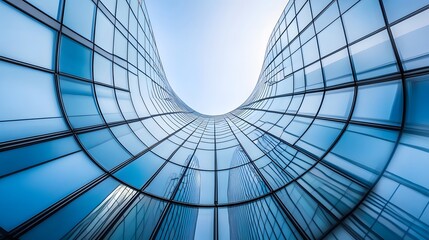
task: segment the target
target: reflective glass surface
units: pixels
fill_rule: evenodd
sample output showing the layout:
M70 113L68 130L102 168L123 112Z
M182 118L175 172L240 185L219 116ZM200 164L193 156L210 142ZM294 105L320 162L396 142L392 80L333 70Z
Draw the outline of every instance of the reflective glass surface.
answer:
M87 0L17 1L7 0L0 3L0 239L339 239L425 239L429 234L429 181L426 173L429 166L429 44L429 2L421 0L289 0L269 39L259 80L251 96L236 110L220 116L203 115L186 106L173 91L165 75L144 1L134 0Z

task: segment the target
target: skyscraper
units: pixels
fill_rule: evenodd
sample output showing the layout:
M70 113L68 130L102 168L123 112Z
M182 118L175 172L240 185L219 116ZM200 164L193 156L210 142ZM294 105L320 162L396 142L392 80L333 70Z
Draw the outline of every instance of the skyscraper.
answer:
M222 116L209 116L193 111L176 96L166 79L144 3L137 0L1 0L0 9L0 238L25 239L308 239L399 239L423 239L429 236L429 4L426 0L403 1L379 0L290 0L272 31L257 86L249 98L236 110Z

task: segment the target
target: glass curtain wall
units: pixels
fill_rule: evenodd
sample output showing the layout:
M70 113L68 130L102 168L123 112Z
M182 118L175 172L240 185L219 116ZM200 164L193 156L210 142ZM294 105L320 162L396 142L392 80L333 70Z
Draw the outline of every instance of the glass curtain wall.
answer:
M0 0L0 238L29 239L360 239L423 239L429 236L429 46L429 2L425 0L289 0L271 35L257 86L247 101L234 111L220 116L206 116L193 111L175 95L166 78L144 1L136 0Z

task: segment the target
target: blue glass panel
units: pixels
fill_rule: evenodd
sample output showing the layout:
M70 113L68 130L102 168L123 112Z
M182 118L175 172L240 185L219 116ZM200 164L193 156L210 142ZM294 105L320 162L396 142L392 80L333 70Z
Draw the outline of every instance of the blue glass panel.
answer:
M291 97L289 96L285 97L280 97L274 98L273 102L272 103L269 108L270 110L275 111L281 112L285 112L287 108L288 107L291 100Z
M109 85L113 85L113 77L112 62L106 58L97 53L95 53L94 58L94 81L102 83Z
M285 128L284 132L281 137L284 140L291 144L295 144L295 143L305 132L309 126L313 119L309 118L299 117L295 117L293 121Z
M305 5L298 14L297 17L299 29L300 32L309 24L312 19L310 8L310 4L308 3L305 4Z
M79 138L83 145L97 162L107 169L111 169L126 160L132 156L122 148L123 147L116 141L108 130L104 129L96 131L78 135Z
M336 19L339 17L339 12L338 7L336 3L333 3L315 20L315 24L316 32L320 32L322 30ZM320 0L316 1L319 2L320 2Z
M423 135L416 135L406 133L408 134L403 134L399 145L386 171L390 174L393 174L398 177L402 180L411 183L414 188L421 188L429 189L429 183L427 180L427 176L426 172L429 167L429 144L428 137Z
M124 36L117 28L115 32L114 45L114 54L124 59L127 59L127 40L125 36Z
M113 49L114 30L114 26L113 25L110 21L104 14L104 13L99 10L98 9L96 21L95 38L95 43L99 46L105 50L110 53L112 53Z
M0 104L0 133L0 142L26 137L66 130L68 129L62 117L62 114L57 100L55 83L53 74L43 72L5 62L0 61Z
M39 224L20 238L25 240L38 239L52 240L59 239L62 237L80 222L83 218L100 204L119 184L119 183L111 178L108 179L97 185L81 196L64 207L44 221Z
M100 0L103 5L106 6L107 9L113 14L115 13L116 5L117 0Z
M293 92L293 76L290 76L285 79L280 81L281 82L277 82L276 89L276 95L287 94L289 94Z
M360 0L337 0L341 11L343 13L349 9L356 3Z
M124 215L124 218L121 219L113 231L110 232L108 236L109 239L149 239L157 223L154 219L159 219L166 205L166 202L158 200L143 195L139 195L138 198ZM181 226L174 223L175 229L180 229ZM181 231L182 236L190 236L186 233L189 233ZM180 212L187 216L188 212ZM181 218L175 218L177 221Z
M264 179L266 180L271 187L271 188L275 190L283 186L290 181L290 176L281 168L276 164L276 161L274 161L268 157L264 156L254 162L259 171ZM246 185L244 182L243 187ZM260 186L263 183L259 183ZM238 193L238 190L234 191Z
M194 234L195 239L199 239L210 238L207 236L213 236L214 232L214 210L213 208L209 208L203 209L205 208L200 208L198 211L198 215L196 224L195 228L195 236Z
M390 158L391 154L394 149L396 140L399 132L369 127L353 125L349 125L348 129L342 136L332 151L324 159L328 164L365 184L370 185L376 180Z
M232 167L232 160L237 151L239 151L238 148L239 147L229 147L231 148L218 149L216 155L217 153L217 169L223 169Z
M332 1L330 0L310 0L312 13L313 13L313 17L315 17Z
M71 1L66 1L65 4L64 17L63 21L66 26L88 39L92 40L94 24L95 4L90 0L73 0Z
M194 236L195 232L195 228L197 223L199 209L195 207L191 207L175 204L173 204L169 209L159 229L158 233L154 239L158 240L169 239L169 238L174 239L185 239L190 236ZM185 218L177 217L178 213L181 215L188 216ZM174 225L174 228L170 227Z
M149 180L162 165L165 161L161 158L151 152L148 152L142 156L132 162L114 174L115 176L138 189L142 188L145 183Z
M54 64L56 33L55 31L37 21L14 8L3 1L0 1L0 30L1 34L0 41L0 56L10 58L53 70Z
M130 151L133 155L136 155L146 149L146 147L136 136L127 125L122 125L115 127L111 128L112 131L115 136L126 149Z
M186 168L184 168L172 163L167 163L157 175L151 183L145 190L146 191L155 195L167 198L170 198L172 193L174 192L174 189L178 183L181 176Z
M300 92L305 90L305 83L304 70L299 70L293 74L294 84L294 92Z
M335 118L346 119L350 112L353 101L354 92L354 88L347 88L343 89L328 91L326 92L324 97L322 106L319 112L319 116L326 117L331 117Z
M214 185L215 185L214 180L214 172L210 171L200 171L200 198L198 202L195 203L204 204L213 204L214 202L214 196L215 192ZM183 185L186 182L182 182ZM190 171L195 171L193 170L187 170ZM185 189L181 190L184 191ZM184 200L183 197L182 200Z
M292 41L298 34L297 24L296 20L293 20L288 27L287 30L289 41Z
M322 71L320 62L319 61L305 68L306 89L307 90L320 88L324 87Z
M128 89L128 74L127 70L123 68L116 64L114 64L114 80L115 86L120 88L127 89Z
M314 28L311 23L310 26L306 28L302 33L301 31L300 38L302 44L304 44L305 43L313 37L315 36L315 33ZM284 55L283 58L285 57ZM284 44L283 46L285 46Z
M427 5L429 1L425 0L415 0L411 1L403 0L383 0L383 4L386 11L387 16L390 23L395 21L421 8Z
M56 19L58 19L59 15L59 13L58 15L61 0L39 1L41 0L25 0L30 3L53 18Z
M31 167L76 151L79 151L80 149L73 137L68 137L29 146L11 150L3 152L0 152L0 176Z
M318 48L316 38L314 38L308 42L304 45L302 47L303 54L304 60L304 65L306 66L310 64L319 59Z
M294 95L290 104L287 110L288 113L296 113L300 106L303 98L305 96L301 94L302 95Z
M303 66L303 59L301 49L298 49L297 51L292 54L291 58L292 62L293 70L296 71L302 68Z
M429 75L424 75L424 76L412 78L407 79L406 83L407 95L407 106L406 127L422 131L428 131L429 127L429 106L428 102L429 84Z
M116 97L112 88L104 87L105 86L96 85L96 91L98 103L104 118L108 123L111 122L122 121L124 120L121 114L118 106L116 101Z
M310 127L303 136L296 144L296 145L304 150L309 152L313 154L318 157L321 157L326 151L333 143L339 135L345 124L341 123L333 122L321 120L315 120Z
M92 78L91 73L92 75L92 54L91 50L76 42L68 37L63 35L61 38L60 66L60 71L66 73L80 77L90 79Z
M131 101L131 97L129 92L122 91L120 90L116 90L116 93L119 105L122 113L127 120L131 119L135 119L138 117L136 113L132 102Z
M350 64L349 56L346 49L344 49L327 57L322 60L323 69L326 83L327 86L331 86L348 82L352 82L353 80L352 72Z
M346 31L347 38L349 43L351 43L377 30L384 26L384 21L379 2L378 0L361 0L343 15L344 26Z
M101 124L104 123L98 111L94 98L94 92L92 86L92 84L85 82L72 79L71 78L61 77L60 83L63 102L64 106L70 122L74 128L78 128L83 127Z
M181 139L179 143L175 143L170 137L170 139L160 142L162 143L157 144L157 146L152 149L153 152L161 157L165 159L168 159L175 151L179 146L179 145L182 141ZM179 155L181 154L176 154ZM185 158L186 160L186 157Z
M0 212L3 212L0 216L0 225L6 230L10 230L23 222L66 196L81 187L85 184L102 174L102 171L92 163L84 153L79 152L25 171L0 179ZM31 198L31 204L27 203Z
M241 205L228 207L230 235L231 239L251 239L254 235L268 238L286 239L299 239L299 235L294 226L284 212L273 198L274 197L270 196L259 200ZM249 231L249 226L253 226L252 231Z
M214 170L214 166L215 160L214 161L215 155L214 151L210 150L208 150L196 149L196 151L194 154L194 159L198 159L199 165L199 169L212 170Z
M129 8L128 4L126 0L118 0L117 3L116 16L122 25L128 28L128 16Z
M425 67L429 65L429 46L426 41L429 34L429 9L423 12L418 14L395 25L391 28L395 41L403 66L405 70L416 69L416 68Z
M358 95L356 105L353 114L353 120L363 121L377 123L395 125L399 126L402 119L402 101L403 103L402 85L400 81L393 81L393 82L374 84L370 86L362 86L358 88Z
M312 93L306 94L299 110L298 114L309 115L314 116L317 112L319 109L323 96L323 92L319 92L317 93Z
M332 224L335 223L335 219L326 209L321 207L319 203L300 187L300 185L293 183L277 194L290 213L293 214L295 221L309 235L314 239L320 239L323 233L327 232Z
M379 76L397 72L398 70L395 57L393 51L387 32L383 31L351 46L350 49L355 70L357 74L357 79L360 80Z
M338 19L335 21L330 25L318 34L318 38L320 51L321 56L323 57L332 52L342 47L346 44L344 33L340 19ZM337 36L333 39L332 36Z

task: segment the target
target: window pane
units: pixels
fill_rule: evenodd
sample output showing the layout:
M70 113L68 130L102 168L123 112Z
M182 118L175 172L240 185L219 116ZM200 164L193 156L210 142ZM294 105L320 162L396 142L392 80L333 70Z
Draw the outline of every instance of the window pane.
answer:
M353 80L352 72L350 64L349 56L347 52L347 48L340 51L323 59L322 62L326 83L327 86L331 86L348 82L352 82Z
M395 131L355 125L349 125L348 129L342 136L332 151L324 159L329 165L367 185L372 185L384 168L387 162L390 158L396 144L396 140L399 132Z
M115 45L114 54L126 60L127 58L127 40L123 34L119 31L116 28L115 37Z
M340 19L338 19L335 21L325 29L321 32L318 35L318 39L319 43L320 53L322 57L344 46L345 46L346 42L345 40L344 33ZM332 36L337 36L333 39Z
M429 84L429 78L428 74L423 76L407 79L407 87L406 85L407 93L407 108L406 127L413 129L427 131L429 128L429 106L428 102Z
M323 96L323 92L317 92L319 93L314 93L306 94L304 98L303 102L299 110L298 114L301 114L314 116L318 110L322 100Z
M128 89L128 83L127 70L116 64L114 64L114 82L116 87L119 87L124 89Z
M151 183L145 190L146 191L161 197L170 198L172 193L174 192L174 189L178 183L179 180L185 169L185 168L179 166L171 163L167 163Z
M296 144L296 145L304 150L309 152L320 158L333 143L339 135L345 124L341 123L333 122L321 120L315 120L313 123L303 136Z
M360 80L379 76L397 72L398 71L396 61L388 35L386 31L383 31L351 46L350 50L357 75L357 79Z
M421 67L425 67L429 65L429 44L427 44L427 37L429 34L429 10L427 10L411 18L407 19L400 23L395 25L391 28L399 53L404 69L407 70L413 69Z
M25 0L30 3L53 18L58 20L59 13L58 15L58 13L61 0L39 1L41 0Z
M31 217L50 206L103 173L97 166L92 163L84 153L80 152L65 157L13 175L0 179L0 211L2 214L0 218L0 224L4 229L9 231ZM31 204L27 203L31 198Z
M108 123L111 122L122 121L124 120L120 111L119 110L114 92L112 88L96 85L96 91L98 103L104 118Z
M94 81L95 81L109 85L113 85L113 76L112 78L113 73L112 66L112 62L98 53L95 53L94 58Z
M56 32L32 18L28 16L4 2L5 1L0 1L0 15L2 19L0 22L0 30L1 34L0 41L0 56L14 59L35 65L50 69L53 69L54 65L54 57L55 50Z
M131 157L131 155L127 152L124 149L117 141L107 129L105 129L96 131L78 135L79 139L94 159L105 168L109 170Z
M68 37L63 35L61 38L60 66L60 71L66 73L80 77L84 78L91 79L92 65L92 54L91 50L76 42Z
M329 6L322 14L322 15L318 17L315 21L315 24L316 32L320 32L322 30L336 19L339 17L339 12L337 4L335 2ZM317 0L318 3L321 0Z
M70 78L61 77L61 90L64 106L70 122L73 126L73 127L77 128L95 125L102 124L103 122L101 118L97 107L95 102L94 95L92 84L81 81L74 80Z
M94 3L90 0L73 0L71 1L66 1L64 13L64 24L79 34L92 41L92 35L94 23L94 19L95 7Z
M123 168L113 175L138 189L140 189L155 173L161 166L165 161L161 158L151 152L148 152Z
M116 5L117 0L101 0L101 3L113 14L115 13Z
M319 59L318 48L316 38L313 38L313 39L306 43L302 48L304 60L304 65L306 66L311 63Z
M56 92L56 86L53 74L48 73L0 61L0 104L0 122L0 142L26 137L66 130L69 129L62 118L62 114L58 102Z
M102 11L98 10L97 15L96 25L95 36L95 43L99 46L105 50L110 53L112 53L113 49L113 41L114 27L110 20L106 17Z
M354 92L354 88L347 88L343 89L328 91L326 92L321 109L320 108L319 116L325 117L329 117L345 119L348 117L353 101Z
M38 144L28 146L7 151L3 152L0 152L0 165L2 166L0 169L0 176L7 174L37 165L51 160L80 150L79 146L76 142L73 137L67 137L59 139L45 142Z
M384 26L384 21L379 2L378 0L362 0L355 5L343 15L344 25L346 32L347 38L349 43L356 41L356 40L369 34Z
M387 16L390 23L395 21L423 7L428 4L428 0L415 0L411 1L403 0L383 0L383 4L386 11Z
M323 76L322 74L320 62L319 61L305 68L306 86L306 90L314 89L318 88L322 88L324 86L323 81Z
M116 127L111 128L111 130L120 143L129 151L134 155L136 155L140 153L146 149L146 147L136 136L126 124L125 125L121 125Z
M402 85L400 81L395 81L393 82L383 83L359 87L356 105L353 115L353 120L395 125L399 126L402 119L402 103L403 99L402 90Z

